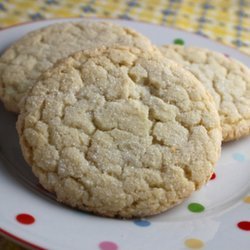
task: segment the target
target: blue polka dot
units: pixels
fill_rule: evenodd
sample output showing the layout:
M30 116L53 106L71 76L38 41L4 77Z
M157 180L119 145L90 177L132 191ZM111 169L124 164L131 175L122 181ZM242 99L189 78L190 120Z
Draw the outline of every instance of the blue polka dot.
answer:
M147 227L151 225L151 222L150 222L146 220L135 220L134 223L135 224L138 226L143 227Z
M233 156L234 160L241 162L244 162L245 160L245 156L243 154L239 153L234 153Z

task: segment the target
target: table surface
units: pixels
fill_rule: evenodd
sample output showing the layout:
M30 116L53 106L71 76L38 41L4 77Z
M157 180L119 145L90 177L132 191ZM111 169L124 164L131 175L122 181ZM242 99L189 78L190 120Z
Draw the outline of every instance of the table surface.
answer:
M129 19L137 21L142 21L171 26L204 35L233 47L237 47L240 50L250 55L250 0L140 0L126 0L104 0L100 1L90 0L46 0L40 1L26 0L0 0L0 28L6 27L20 23L36 20L60 17L103 17Z
M148 22L169 26L200 34L223 43L237 48L243 52L250 55L250 0L140 0L142 1L130 0L125 1L119 0L104 0L100 1L90 0L46 0L40 1L26 0L0 0L0 29L20 23L52 18L77 17L98 17L117 18ZM24 248L0 237L0 249L7 250L19 250Z

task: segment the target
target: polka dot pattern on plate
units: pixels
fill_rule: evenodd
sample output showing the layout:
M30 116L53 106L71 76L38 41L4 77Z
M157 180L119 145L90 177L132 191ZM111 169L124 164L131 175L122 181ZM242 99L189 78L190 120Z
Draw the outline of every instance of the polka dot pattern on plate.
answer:
M34 223L35 222L35 218L31 215L23 213L22 214L18 214L16 217L16 219L19 223L27 225L30 225Z
M185 44L184 40L180 38L175 38L177 39L174 39L173 43L177 45L184 45Z
M205 209L205 208L202 204L198 203L190 203L188 206L188 210L194 213L199 213L204 211Z
M200 239L191 238L186 240L185 241L185 246L189 248L190 249L201 249L204 245L203 241L199 240Z
M246 231L250 231L250 221L242 221L238 223L237 226L242 230Z
M135 219L134 224L141 227L147 227L151 225L151 223L149 221L145 220L136 220Z
M119 249L117 244L113 242L109 241L102 241L104 242L100 242L99 245L99 249L102 250L117 250Z
M250 221L241 221L237 224L238 228L240 228L242 230L246 231L250 231Z
M216 177L216 173L213 173L211 177L210 176L210 180L214 180Z
M250 195L245 197L243 199L244 202L250 204Z
M244 162L245 161L245 157L244 154L240 153L234 153L233 156L234 160L238 161L239 162Z

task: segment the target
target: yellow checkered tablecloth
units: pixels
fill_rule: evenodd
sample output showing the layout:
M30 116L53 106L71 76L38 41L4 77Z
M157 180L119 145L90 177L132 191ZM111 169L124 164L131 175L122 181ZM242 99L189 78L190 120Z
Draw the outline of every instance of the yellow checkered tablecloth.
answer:
M99 1L93 0L40 0L36 1L30 0L0 0L0 28L28 21L60 17L106 17L128 19L139 21L143 21L175 27L204 35L222 42L228 45L233 46L250 55L250 0L140 0L103 0Z
M92 0L40 0L36 1L30 0L0 0L0 29L9 26L29 21L36 20L60 17L104 17L117 18L148 22L175 27L204 35L238 49L250 55L250 0L140 0L129 0L125 1L121 0L104 0L100 1ZM17 250L22 249L14 244L0 238L0 250Z

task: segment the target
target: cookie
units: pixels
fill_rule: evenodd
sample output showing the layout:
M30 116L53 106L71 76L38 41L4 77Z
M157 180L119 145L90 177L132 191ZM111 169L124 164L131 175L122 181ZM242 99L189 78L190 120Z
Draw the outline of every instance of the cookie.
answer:
M167 45L160 48L162 53L165 57L176 61L192 72L204 85L214 99L220 116L223 135L223 141L228 141L237 139L246 136L250 134L250 69L238 61L226 56L223 54L202 48L186 47L175 45Z
M159 51L142 51L136 48L118 47L111 47L79 52L59 62L41 76L39 80L28 93L27 97L21 106L21 112L18 118L17 127L24 156L42 185L49 191L56 193L58 201L83 210L110 217L142 217L160 213L178 204L208 181L220 154L221 142L221 130L218 113L212 99L207 93L201 83L189 72L163 57Z
M98 22L85 22L64 23L58 23L27 34L21 39L4 52L0 59L0 98L3 102L8 110L19 113L19 104L20 100L24 95L29 87L34 83L40 74L51 66L59 59L68 56L72 53L83 49L94 48L104 45L109 46L109 45L118 44L137 47L146 49L150 49L151 43L146 37L130 29L115 25L110 23Z

